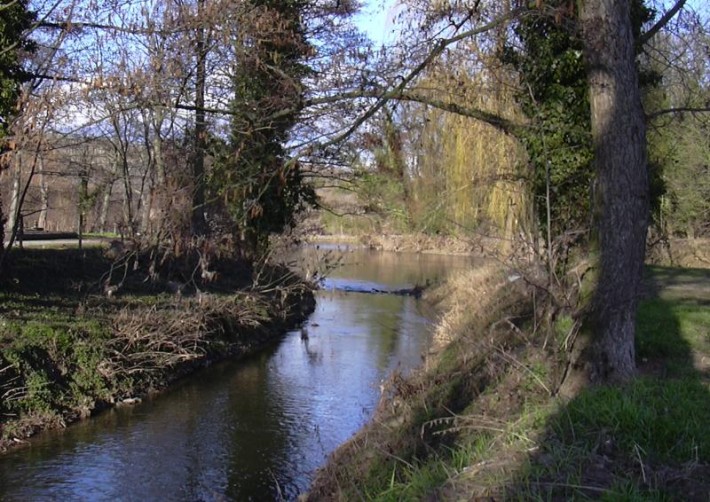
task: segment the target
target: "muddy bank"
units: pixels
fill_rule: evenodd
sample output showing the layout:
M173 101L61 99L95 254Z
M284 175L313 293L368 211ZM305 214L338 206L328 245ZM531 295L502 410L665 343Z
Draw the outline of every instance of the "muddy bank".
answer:
M108 267L100 249L82 253L66 250L38 251L27 253L17 262L0 296L0 450L20 445L29 437L45 429L62 427L112 406L133 404L146 395L161 391L175 381L217 361L247 356L278 340L286 330L301 323L313 309L315 303L311 287L285 269L275 268L260 271L264 281L236 287L236 279L224 281L210 290L174 293L135 284L110 295L96 288Z

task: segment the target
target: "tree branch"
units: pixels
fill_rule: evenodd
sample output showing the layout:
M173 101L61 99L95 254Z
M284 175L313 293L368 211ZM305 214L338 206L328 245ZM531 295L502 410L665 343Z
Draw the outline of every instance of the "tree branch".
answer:
M507 134L517 137L528 127L525 125L511 121L493 113L474 108L471 108L454 103L439 100L415 93L402 92L397 96L393 98L402 101L410 101L425 104L452 113L478 120L494 127Z
M397 97L403 94L407 86L411 82L438 57L441 55L448 46L460 41L478 34L486 32L507 22L528 10L525 6L513 10L490 22L483 26L469 30L449 38L441 39L434 43L434 47L426 57L414 68L410 72L406 77L402 78L400 83L390 91L383 93L372 106L345 131L321 146L326 147L340 142L349 136L361 126L365 122L379 111L388 101Z
M670 21L685 4L687 0L678 0L674 6L669 10L666 13L659 21L646 32L641 35L638 42L642 45L644 44L656 35L661 29L667 25Z
M190 31L189 28L169 30L165 30L150 28L144 28L137 26L122 26L98 23L84 22L61 21L57 22L49 21L43 21L36 24L37 28L46 28L64 31L71 34L74 31L80 31L86 29L92 29L137 35L170 35L178 33Z
M479 120L492 126L507 134L518 136L526 126L509 120L490 112L436 99L414 91L408 91L407 86L438 57L442 54L447 47L460 41L495 28L526 12L528 8L517 8L484 25L435 42L434 46L424 59L404 77L400 78L399 84L390 89L363 89L307 99L291 108L260 119L260 123L267 124L285 115L292 114L300 109L342 101L361 98L377 99L375 103L348 128L327 142L325 146L338 143L350 135L375 114L390 100L417 102L429 105L442 110ZM174 102L172 103L154 103L161 106L167 106L186 111L201 111L212 114L228 116L235 114L230 109L200 106ZM78 27L90 27L104 29L119 29L121 28L89 23L44 23L44 25L69 30ZM39 79L56 80L90 85L90 83L74 77L57 75L35 74L31 76Z
M679 107L660 110L656 111L652 113L646 114L646 120L649 121L664 115L674 114L691 113L706 113L710 112L710 105L705 107Z
M74 77L59 75L51 75L40 73L33 72L29 72L25 74L30 78L40 80L48 80L65 82L78 83L88 85L90 85L90 83L81 79Z

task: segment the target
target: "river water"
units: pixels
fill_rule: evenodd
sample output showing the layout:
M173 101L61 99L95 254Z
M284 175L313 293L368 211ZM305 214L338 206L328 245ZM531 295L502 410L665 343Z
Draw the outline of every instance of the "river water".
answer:
M420 364L431 337L431 319L423 303L409 296L361 293L368 290L395 290L437 279L469 264L469 259L443 256L395 254L324 246L310 251L342 259L342 265L330 273L317 295L317 308L305 325L309 337L304 340L300 330L291 331L274 347L245 361L215 365L186 380L169 391L133 407L113 409L64 430L45 434L31 441L28 447L0 456L0 501L66 500L290 500L307 489L315 470L324 464L328 454L354 434L370 418L380 395L380 383L394 370L406 372Z

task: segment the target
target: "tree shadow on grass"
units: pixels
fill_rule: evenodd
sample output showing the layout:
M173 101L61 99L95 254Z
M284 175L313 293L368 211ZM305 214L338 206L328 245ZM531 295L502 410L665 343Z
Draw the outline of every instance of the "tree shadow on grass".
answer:
M637 351L638 379L623 387L598 387L586 389L573 399L563 404L548 420L538 447L529 457L513 483L506 490L509 498L555 500L584 498L618 500L660 499L706 501L710 499L710 385L710 311L708 307L710 271L652 269L647 277L645 299L641 302L637 323ZM687 287L672 287L684 283Z

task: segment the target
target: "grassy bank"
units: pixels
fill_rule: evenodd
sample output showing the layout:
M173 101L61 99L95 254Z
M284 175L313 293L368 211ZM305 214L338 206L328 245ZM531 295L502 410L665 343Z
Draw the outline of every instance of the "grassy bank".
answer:
M584 390L570 401L556 397L560 350L566 346L573 320L560 317L549 331L539 329L533 297L522 281L512 281L502 270L479 270L457 278L433 296L444 312L436 334L436 349L428 358L425 370L408 381L394 376L372 423L334 454L313 485L308 500L467 500L484 499L543 500L594 499L617 500L707 500L710 493L710 370L710 275L709 271L650 268L646 298L641 304L638 321L638 351L639 377L625 388L603 387Z
M219 279L201 290L182 288L176 294L174 281L148 281L141 269L128 262L117 268L100 250L50 250L28 250L12 254L11 275L4 278L0 297L0 448L5 449L46 428L60 427L110 406L127 402L148 393L161 390L175 380L215 361L249 354L278 338L286 328L300 322L313 307L313 297L309 288L283 269L263 269L255 283L252 274L238 264L218 263ZM108 282L121 287L106 291Z

